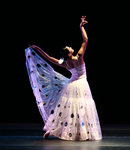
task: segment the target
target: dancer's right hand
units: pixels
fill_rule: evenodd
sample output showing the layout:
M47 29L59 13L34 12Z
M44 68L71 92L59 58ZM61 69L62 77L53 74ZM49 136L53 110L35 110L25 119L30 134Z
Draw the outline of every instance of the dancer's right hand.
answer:
M39 47L35 45L30 45L28 46L34 49L39 49Z
M82 16L80 26L81 27L85 24L89 22L85 20L86 16Z

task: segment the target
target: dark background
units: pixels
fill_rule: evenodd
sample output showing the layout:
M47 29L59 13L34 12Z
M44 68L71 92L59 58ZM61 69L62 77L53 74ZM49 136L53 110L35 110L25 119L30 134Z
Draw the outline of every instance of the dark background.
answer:
M76 51L78 51L82 42L82 38L79 27L81 15L86 15L86 19L90 23L85 25L89 40L88 46L84 58L86 65L88 81L96 104L101 124L106 124L119 123L124 124L130 123L129 112L130 107L129 104L130 99L129 94L130 77L129 64L129 54L128 50L130 49L129 45L130 35L129 28L130 24L129 17L129 8L127 3L117 2L118 3L103 1L105 2L101 2L73 1L68 2L66 1L29 1L8 2L6 1L0 5L1 9L1 68L1 92L0 115L0 123L42 123L42 119L36 105L32 90L29 82L25 64L25 60L24 49L28 47L28 44L33 44L37 45L50 55L54 57L59 58L58 50L65 45L71 46ZM57 71L70 78L70 73L63 68L61 68L50 63L54 68Z

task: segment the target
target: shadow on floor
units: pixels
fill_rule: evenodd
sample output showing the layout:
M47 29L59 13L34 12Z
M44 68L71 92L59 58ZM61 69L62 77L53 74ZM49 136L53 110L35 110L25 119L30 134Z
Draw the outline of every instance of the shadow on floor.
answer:
M42 131L43 125L41 124L1 124L0 127L0 150L49 150L58 150L56 149L65 150L114 150L130 150L130 126L128 125L102 125L103 139L100 141L69 141L61 140L57 138L50 136L48 140L44 140L43 137L44 132Z

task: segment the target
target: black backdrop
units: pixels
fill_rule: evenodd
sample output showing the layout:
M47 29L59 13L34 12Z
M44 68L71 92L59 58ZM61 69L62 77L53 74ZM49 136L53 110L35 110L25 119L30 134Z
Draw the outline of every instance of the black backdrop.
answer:
M86 19L90 23L84 26L88 34L89 40L88 46L84 58L86 63L88 80L97 108L101 124L108 123L130 123L129 114L129 74L129 52L128 54L129 46L129 28L130 22L128 19L128 5L123 3L112 3L104 1L104 3L96 2L91 3L83 0L82 3L78 1L69 2L65 1L58 2L54 1L40 2L18 1L17 3L7 2L1 5L1 55L1 93L0 116L0 123L41 123L42 121L41 117L37 108L30 84L28 78L25 63L24 49L28 47L28 44L34 44L39 46L50 55L54 57L59 58L58 50L65 45L71 46L76 52L80 47L82 42L82 38L79 27L81 15L87 15ZM64 69L50 63L54 68L57 71L70 78L70 73Z

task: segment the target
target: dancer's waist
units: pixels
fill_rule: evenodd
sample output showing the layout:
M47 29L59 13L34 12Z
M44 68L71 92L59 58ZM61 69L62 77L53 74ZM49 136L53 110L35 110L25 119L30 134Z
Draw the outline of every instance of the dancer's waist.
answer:
M86 79L86 74L84 74L82 75L77 76L73 75L71 76L70 80L75 80L82 79Z

